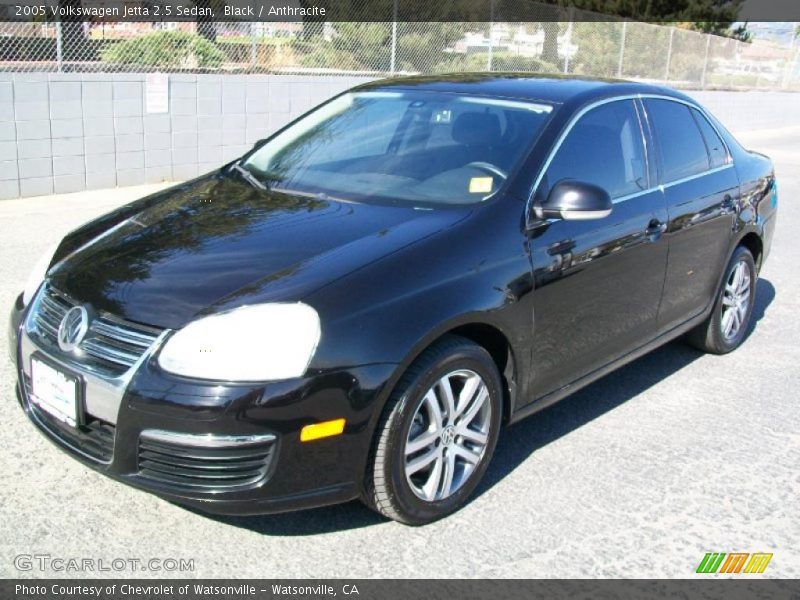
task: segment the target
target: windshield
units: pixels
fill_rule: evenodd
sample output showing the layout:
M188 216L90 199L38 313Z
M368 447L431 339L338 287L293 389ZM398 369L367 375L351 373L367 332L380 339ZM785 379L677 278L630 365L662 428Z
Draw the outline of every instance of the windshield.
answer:
M480 203L496 191L533 141L553 108L548 105L502 99L464 96L445 93L406 91L347 93L327 103L271 139L241 164L264 185L288 192L363 201L373 198L444 204Z

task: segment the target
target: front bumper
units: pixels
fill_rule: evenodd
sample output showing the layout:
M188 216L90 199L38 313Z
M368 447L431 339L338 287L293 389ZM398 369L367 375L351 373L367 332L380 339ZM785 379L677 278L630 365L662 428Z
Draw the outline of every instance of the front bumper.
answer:
M54 443L91 468L120 481L181 504L216 514L263 514L344 502L359 497L373 431L388 382L396 366L384 364L333 370L289 381L246 385L221 382L203 382L175 377L160 370L153 360L145 360L126 381L115 418L99 418L91 412L93 404L83 399L84 412L81 427L71 427L50 416L31 401L29 370L24 367L32 352L43 353L28 337L22 324L24 309L17 300L10 319L10 340L14 340L12 357L17 367L17 393L19 402L32 422ZM340 418L347 420L343 435L302 443L299 432L305 425ZM71 370L84 380L92 375ZM86 394L91 393L92 386L83 385ZM58 363L58 356L44 356Z

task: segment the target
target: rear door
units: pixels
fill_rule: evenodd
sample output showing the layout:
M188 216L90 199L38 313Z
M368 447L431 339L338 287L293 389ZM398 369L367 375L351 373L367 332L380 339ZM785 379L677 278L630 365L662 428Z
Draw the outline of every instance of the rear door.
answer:
M555 219L531 231L530 246L535 278L533 381L537 397L552 392L601 367L653 338L666 267L667 247L662 235L667 219L663 195L651 177L642 121L635 100L619 99L594 107L578 118L555 152L536 189L534 200L541 203L555 184L564 179L572 179L601 186L609 192L614 204L610 216L601 219L578 221Z
M713 299L727 256L739 202L739 182L727 148L713 127L701 112L685 103L666 99L646 98L644 102L659 158L660 176L668 213L667 239L669 254L663 297L658 317L659 332L665 332L703 311Z

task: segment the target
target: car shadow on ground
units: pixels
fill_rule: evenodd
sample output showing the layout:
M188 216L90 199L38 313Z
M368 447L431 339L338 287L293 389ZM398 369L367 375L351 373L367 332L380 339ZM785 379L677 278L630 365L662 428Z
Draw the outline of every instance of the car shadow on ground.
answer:
M662 380L676 373L704 354L681 342L676 341L654 351L615 371L560 402L510 427L501 437L490 465L474 497L478 497L501 481L537 450L590 422L645 391ZM204 517L266 535L283 536L313 535L359 528L387 521L357 501L341 505L274 515L239 517L208 515L201 513ZM775 297L775 288L768 280L760 279L748 338Z

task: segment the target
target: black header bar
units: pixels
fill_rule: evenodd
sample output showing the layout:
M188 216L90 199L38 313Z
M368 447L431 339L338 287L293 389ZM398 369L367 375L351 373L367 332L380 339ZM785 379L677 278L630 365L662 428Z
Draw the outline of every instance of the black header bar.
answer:
M84 600L92 598L106 600L294 600L304 599L331 600L441 600L453 598L468 600L541 600L613 598L617 600L641 600L675 598L702 598L706 600L753 600L763 598L778 600L796 599L800 593L800 580L769 580L748 578L720 579L715 576L701 575L694 579L674 580L343 580L191 580L187 579L153 580L94 579L0 580L0 598L7 600Z
M796 0L465 0L133 0L0 0L0 21L31 22L53 21L134 22L213 22L236 21L276 22L321 21L386 22L520 22L597 21L624 19L653 22L675 22L800 21L800 2Z

